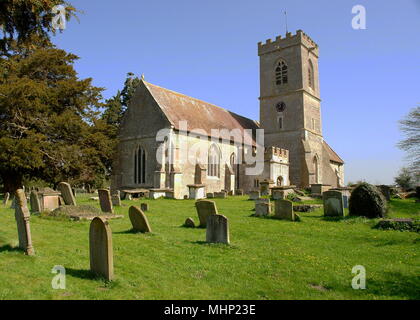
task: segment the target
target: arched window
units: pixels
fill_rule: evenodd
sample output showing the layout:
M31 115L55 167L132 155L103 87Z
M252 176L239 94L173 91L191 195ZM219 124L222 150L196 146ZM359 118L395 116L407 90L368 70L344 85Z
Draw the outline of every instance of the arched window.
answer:
M283 186L283 177L281 176L280 175L277 179L277 186Z
M220 154L219 150L215 144L214 144L210 147L208 155L208 176L213 177L220 177Z
M135 152L134 157L134 183L137 184L144 184L146 180L145 178L146 174L146 154L144 149L140 146L139 146Z
M288 82L288 68L287 64L283 61L282 60L278 62L278 63L275 70L276 78L276 84L279 85L287 84Z
M308 63L308 84L310 88L314 89L314 74L313 65L311 60L309 60Z

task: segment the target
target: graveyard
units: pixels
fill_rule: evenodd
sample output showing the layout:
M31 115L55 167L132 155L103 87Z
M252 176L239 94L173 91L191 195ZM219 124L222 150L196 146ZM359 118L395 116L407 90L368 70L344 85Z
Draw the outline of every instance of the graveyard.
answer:
M113 250L113 279L109 281L91 272L89 258L89 232L91 221L74 221L33 214L29 217L34 255L26 255L17 247L18 239L14 210L0 205L0 299L49 299L60 300L73 299L248 299L419 299L419 236L417 232L375 229L378 219L368 219L361 217L325 217L322 206L311 212L299 212L300 221L290 221L255 215L255 202L246 195L212 199L216 203L219 217L224 216L229 220L229 244L206 242L206 228L201 227L194 200L152 199L121 200L121 206L113 206L113 213L123 218L108 220ZM420 206L415 199L390 199L388 218L419 218ZM144 213L148 221L148 232L133 232L130 218L133 206L140 208L142 202L150 207ZM352 290L352 268L357 265L365 265L367 290ZM62 265L66 271L66 290L55 290L51 288L52 267ZM78 206L92 206L100 209L99 202L87 194L78 194L75 199ZM323 205L322 198L293 204ZM192 218L196 227L190 228L183 226L186 218Z

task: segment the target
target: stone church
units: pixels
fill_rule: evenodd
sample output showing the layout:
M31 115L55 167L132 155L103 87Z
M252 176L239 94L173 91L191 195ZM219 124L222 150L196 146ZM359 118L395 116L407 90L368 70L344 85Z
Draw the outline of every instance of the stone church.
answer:
M258 44L258 54L260 58L260 121L255 121L206 102L151 84L142 79L125 114L120 130L118 150L113 169L111 189L126 189L148 190L153 197L165 196L180 199L185 197L202 198L208 193L223 191L231 192L240 189L246 192L259 189L262 182L268 183L270 187L295 185L304 188L314 185L337 187L344 186L344 162L325 141L322 134L321 107L318 66L318 45L299 29L294 36L288 32L285 38L280 37ZM257 138L262 131L263 141ZM255 159L253 164L244 159ZM249 170L254 167L262 170Z

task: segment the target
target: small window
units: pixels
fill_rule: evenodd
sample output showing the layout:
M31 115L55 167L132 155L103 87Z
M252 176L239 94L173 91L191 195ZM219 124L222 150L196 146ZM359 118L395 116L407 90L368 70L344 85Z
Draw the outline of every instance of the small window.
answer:
M259 188L259 179L255 179L254 182L254 188Z
M308 65L309 65L308 68L308 84L310 88L314 89L314 76L313 65L311 61L312 60L309 60Z
M279 117L278 120L279 129L283 129L283 117Z
M279 85L287 84L288 82L288 68L287 64L283 61L280 61L277 65L275 70L276 78L276 84Z

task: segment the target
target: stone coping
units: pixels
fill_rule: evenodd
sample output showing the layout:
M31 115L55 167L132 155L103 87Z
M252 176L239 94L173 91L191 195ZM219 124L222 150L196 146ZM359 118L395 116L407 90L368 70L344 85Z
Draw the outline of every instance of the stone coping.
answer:
M161 189L155 188L157 189L150 189L147 191L154 192L169 192L174 190L168 189Z
M297 187L294 185L290 185L292 186L276 186L269 188L272 190L283 190L294 189Z
M149 189L145 189L141 188L142 189L123 189L119 191L130 194L142 193L149 192Z
M190 184L192 185L187 185L187 187L198 188L205 187L205 185L203 184Z

